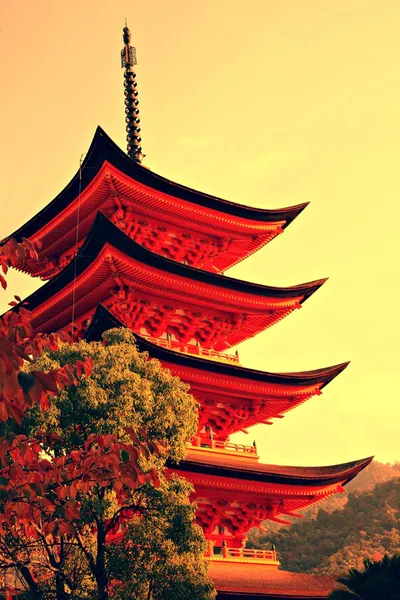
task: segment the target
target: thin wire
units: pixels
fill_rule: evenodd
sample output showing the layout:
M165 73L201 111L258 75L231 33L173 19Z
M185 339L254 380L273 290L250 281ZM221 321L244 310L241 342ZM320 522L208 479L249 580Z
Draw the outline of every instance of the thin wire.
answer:
M71 332L72 337L74 333L75 321L75 309L76 289L77 267L77 261L79 236L80 216L80 210L82 187L82 166L85 154L87 153L83 153L80 158L79 167L79 181L78 198L78 202L76 224L75 248L74 263L73 291L72 300Z

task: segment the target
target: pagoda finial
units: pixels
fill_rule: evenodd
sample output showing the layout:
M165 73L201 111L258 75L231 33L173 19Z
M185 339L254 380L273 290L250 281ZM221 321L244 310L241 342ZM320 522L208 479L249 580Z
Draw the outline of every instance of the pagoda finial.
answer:
M136 77L133 67L137 64L136 55L136 49L130 45L131 38L131 34L125 17L125 26L123 29L123 35L124 47L121 51L121 67L125 69L124 76L125 98L125 105L127 140L128 144L127 149L128 156L140 164L144 157L141 146L139 109L138 106L139 102L137 98L138 97Z

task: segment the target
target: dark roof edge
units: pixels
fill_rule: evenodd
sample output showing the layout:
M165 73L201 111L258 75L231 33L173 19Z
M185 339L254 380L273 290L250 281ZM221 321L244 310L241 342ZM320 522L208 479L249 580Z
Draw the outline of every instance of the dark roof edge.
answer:
M99 171L106 160L127 176L156 190L195 204L237 217L268 222L286 220L285 227L299 215L309 202L280 209L259 209L221 199L181 185L171 181L155 173L132 160L118 147L99 125L98 126L81 167L82 180L80 185L80 171L78 171L62 191L46 206L8 237L4 239L30 237L59 214L63 209L69 205L78 197L80 188L83 192Z
M147 351L152 358L192 368L224 375L275 384L298 385L298 386L311 385L323 382L322 387L326 385L341 373L348 366L348 362L320 369L301 372L287 373L274 373L246 368L227 363L212 361L199 357L192 356L162 347L134 334L140 351ZM116 327L124 327L123 323L111 314L103 305L99 304L84 338L88 341L100 341L103 333L109 329Z
M249 468L243 468L243 462L236 466L234 464L222 465L212 463L212 454L210 453L210 462L205 463L191 459L186 459L177 465L172 463L167 466L174 470L220 476L233 479L248 480L269 483L276 483L292 485L329 485L342 481L347 484L363 469L372 461L374 457L370 457L347 463L325 467L295 467L258 464Z
M128 256L148 265L169 273L206 284L214 285L226 289L247 293L247 294L287 299L303 295L302 303L317 290L327 279L323 279L285 288L268 286L245 282L222 275L205 271L188 266L160 256L146 249L135 242L99 211L87 236L84 244L80 249L75 260L65 267L61 272L24 300L30 310L41 304L45 299L55 294L83 272L94 260L104 246L108 243Z

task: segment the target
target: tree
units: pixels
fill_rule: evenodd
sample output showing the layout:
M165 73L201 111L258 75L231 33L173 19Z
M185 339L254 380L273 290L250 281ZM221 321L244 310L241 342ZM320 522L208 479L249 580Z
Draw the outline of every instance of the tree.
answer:
M391 555L397 553L400 547L400 533L397 527L390 530L366 536L366 531L360 531L359 536L355 536L352 541L348 541L336 552L321 562L317 569L313 572L318 574L338 577L342 576L352 569L363 569L364 562L363 557L367 557L373 560L377 560L376 556L382 557L386 554Z
M39 600L47 598L109 598L110 584L106 564L107 536L112 536L146 508L143 493L134 495L147 482L160 486L159 473L168 455L177 459L183 456L185 436L193 435L196 424L195 402L175 379L171 385L169 373L163 373L158 364L144 357L136 362L142 369L141 374L131 374L126 364L119 374L114 373L114 383L108 376L113 370L103 362L103 379L106 383L105 389L95 383L96 377L91 378L93 363L90 353L65 343L65 337L58 335L33 335L28 312L17 295L11 305L13 309L0 318L0 587L8 600L26 588L24 597ZM36 251L27 239L19 243L11 240L0 246L0 286L7 288L5 276L9 267L37 259ZM163 443L160 449L138 424L147 425L154 436ZM75 400L80 398L86 402L84 409L75 403L76 412L69 411ZM136 411L126 412L128 398L138 406ZM159 411L152 409L152 400L159 402ZM186 434L181 427L185 421L187 425ZM38 358L45 348L49 352ZM117 404L123 397L125 405ZM52 431L54 424L60 433ZM65 387L65 394L58 395Z
M12 522L17 522L19 512L27 510L18 500L20 496L27 500L32 491L32 485L35 479L40 476L37 469L40 452L40 440L29 439L23 435L17 435L4 423L12 419L14 423L20 424L25 410L37 403L43 411L48 405L48 395L57 394L59 389L75 380L77 373L73 366L67 365L58 371L25 373L23 369L24 365L38 355L45 346L56 347L61 336L33 336L29 313L22 305L19 309L10 311L0 318L0 422L3 422L3 434L0 438L0 500L1 506L0 523L1 533L5 533ZM18 243L12 239L0 246L0 284L3 289L7 288L6 276L9 266L15 266L26 260L37 260L36 250L28 239ZM6 546L6 553L2 558L1 573L14 567L13 559L8 555L8 546ZM30 527L29 520L20 513L18 523L19 527L23 526ZM3 590L8 599L12 591L4 580ZM79 366L89 374L90 364L86 361ZM20 298L16 296L10 304L14 307L20 302ZM24 472L34 479L29 480L24 476ZM26 571L25 564L21 563L21 570ZM44 488L35 483L42 492ZM14 532L13 538L18 539ZM31 586L35 587L34 579ZM50 467L47 474L50 477Z
M175 477L158 488L147 486L143 491L145 497L146 509L142 516L135 519L130 523L122 541L111 545L108 556L110 572L119 585L114 596L116 600L123 600L133 597L138 600L167 600L212 599L215 595L211 581L207 578L204 557L205 544L202 531L194 522L195 507L188 502L188 495L191 491L191 486L182 478Z
M378 561L364 560L364 570L360 571L355 569L350 570L348 576L337 579L338 581L346 586L349 590L336 590L328 597L332 600L398 600L400 597L400 555L396 555L392 557L385 555L382 560Z
M197 426L197 405L184 384L146 355L137 351L132 334L128 330L116 329L106 333L105 344L80 342L74 344L62 343L56 348L46 348L32 364L28 365L29 373L58 372L71 364L78 365L79 377L51 398L46 413L39 406L32 406L16 429L28 438L36 440L33 470L36 478L29 477L30 492L12 499L8 491L6 504L9 512L7 526L0 531L0 555L7 548L13 550L9 558L33 599L54 598L58 600L96 598L106 600L113 594L123 598L123 588L132 590L133 581L113 579L109 567L109 554L112 542L115 569L115 536L122 535L118 545L122 558L127 543L134 544L129 523L137 514L147 527L153 518L165 522L165 516L157 515L156 506L165 508L167 498L176 494L177 481L173 493L161 474L167 458L178 460L184 457L187 441L195 434ZM197 598L212 598L212 586L206 576L201 550L201 536L190 521L181 519L181 528L192 541L192 570L177 559L185 554L176 547L173 564L177 570L176 581L182 591L181 598L191 598L190 589L198 590ZM179 515L185 507L193 519L188 489L180 486ZM150 481L159 486L161 476L161 490L157 505L154 486L142 486ZM170 529L165 542L174 543L168 536L177 535L177 531ZM12 469L21 458L17 452L13 459ZM42 482L49 468L52 480ZM84 366L89 362L91 369L85 372ZM9 543L17 536L18 542Z
M78 450L91 434L102 435L116 434L127 440L126 428L142 429L159 445L161 465L167 457L179 461L185 456L187 441L193 437L197 431L198 413L198 404L188 392L188 386L175 377L156 360L149 360L149 354L138 352L133 334L127 328L116 328L105 333L103 337L104 343L89 343L82 341L72 344L62 344L56 349L45 349L29 368L35 371L56 371L70 364L79 364L88 359L92 367L89 378L83 373L77 385L68 386L52 398L49 410L45 413L34 407L25 423L25 428L30 434L37 430L61 437L55 445L56 452Z
M74 376L73 369L68 365L58 372L50 371L46 374L33 371L28 375L22 371L24 365L41 352L45 346L56 348L59 339L66 338L65 336L52 334L48 336L40 335L34 336L30 322L30 313L21 304L18 310L11 310L0 318L0 421L7 421L10 417L20 424L25 409L35 404L39 404L43 410L48 406L47 393L56 394L62 386L73 381ZM6 275L10 266L16 266L23 260L37 260L37 252L28 239L18 243L12 239L0 246L0 284L3 289L7 288ZM16 295L10 304L13 308L22 300ZM84 366L89 369L89 364Z

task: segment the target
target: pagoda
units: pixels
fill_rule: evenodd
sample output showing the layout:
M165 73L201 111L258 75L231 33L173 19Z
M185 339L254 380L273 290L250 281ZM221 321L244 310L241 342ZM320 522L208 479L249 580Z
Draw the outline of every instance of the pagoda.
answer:
M307 205L303 204L278 210L257 209L229 202L174 183L143 166L136 72L136 51L130 44L130 31L125 25L121 64L124 70L125 104L128 151L126 155L99 126L77 174L52 202L10 236L40 243L39 262L26 261L18 266L23 271L48 282L23 301L32 314L33 332L68 331L75 339L100 340L103 332L112 327L126 326L135 334L138 346L188 384L200 407L198 432L188 445L187 458L179 464L168 464L168 470L184 476L193 484L198 521L207 539L211 573L220 599L291 598L326 598L333 586L330 579L281 571L275 550L251 550L245 548L248 529L261 526L264 520L290 525L289 517L301 517L298 511L338 492L370 462L371 458L328 467L287 467L260 463L255 442L248 446L230 442L230 435L261 423L269 425L310 398L321 394L324 387L346 367L347 363L300 373L273 373L244 368L232 348L280 321L298 308L324 284L324 279L287 287L259 285L227 277L224 272L280 235Z

